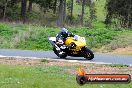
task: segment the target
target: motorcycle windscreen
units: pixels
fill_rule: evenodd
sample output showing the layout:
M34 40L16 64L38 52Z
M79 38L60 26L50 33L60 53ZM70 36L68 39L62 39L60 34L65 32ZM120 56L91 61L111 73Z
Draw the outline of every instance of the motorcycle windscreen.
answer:
M56 37L49 37L49 40L52 41L56 41Z

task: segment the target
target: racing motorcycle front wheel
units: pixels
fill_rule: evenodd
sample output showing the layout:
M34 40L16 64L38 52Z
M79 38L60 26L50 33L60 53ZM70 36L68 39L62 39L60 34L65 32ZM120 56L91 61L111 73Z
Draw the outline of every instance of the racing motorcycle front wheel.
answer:
M92 60L94 58L94 54L93 53L90 49L86 48L84 50L83 56L84 54L84 58L86 58L88 60Z

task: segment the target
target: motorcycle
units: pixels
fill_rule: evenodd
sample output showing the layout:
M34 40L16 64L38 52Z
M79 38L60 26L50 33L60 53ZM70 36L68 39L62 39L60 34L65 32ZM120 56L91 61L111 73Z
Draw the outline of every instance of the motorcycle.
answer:
M91 60L95 57L94 56L93 52L89 49L87 48L86 43L85 37L81 37L77 35L73 36L75 37L67 37L64 43L62 40L56 40L56 37L49 37L48 39L51 44L52 44L54 53L59 57L62 58L66 58L67 56L82 57L86 58L87 60Z

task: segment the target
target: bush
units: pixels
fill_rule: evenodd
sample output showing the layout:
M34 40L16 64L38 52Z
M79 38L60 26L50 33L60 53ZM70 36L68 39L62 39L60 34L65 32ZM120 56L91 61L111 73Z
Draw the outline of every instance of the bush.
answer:
M48 42L48 37L51 36L56 36L56 34L60 32L60 29L58 28L52 28L39 26L23 25L19 25L15 24L15 26L11 26L7 24L0 23L0 37L2 44L0 46L2 48L12 48L19 49L42 50L50 50L52 49L52 45ZM124 30L124 31L112 29L104 29L106 28L101 29L97 28L93 29L85 28L69 28L69 31L75 34L82 36L86 38L88 48L98 49L102 47L103 46L113 49L124 46L132 45L131 37L127 38L128 35L131 35L132 35L132 32L129 30ZM121 34L122 36L122 37L120 36Z

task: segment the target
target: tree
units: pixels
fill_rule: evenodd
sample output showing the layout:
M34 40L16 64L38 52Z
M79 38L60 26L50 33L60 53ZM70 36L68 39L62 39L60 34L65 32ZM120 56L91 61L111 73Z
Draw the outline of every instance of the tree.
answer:
M95 21L97 17L96 18L96 14L95 1L97 0L76 0L76 4L77 3L80 5L82 5L81 20L81 25L83 25L84 21L83 22L85 11L84 10L85 6L88 6L89 8L89 14L90 12L89 16L88 14L89 18L87 22L88 26L91 27L92 27L92 23L94 19Z
M29 0L28 12L31 13L32 11L32 6L33 0Z
M72 17L73 14L73 0L71 0L71 9L70 13L71 19L73 16Z
M112 21L115 22L116 26L119 25L122 27L127 28L132 28L132 1L130 0L107 0L106 8L107 10L107 14L105 22L106 24L110 24Z
M73 15L73 0L68 0L67 4L68 14L68 21L69 19L71 24L72 23Z
M88 0L87 3L88 7L89 5L89 10L90 14L89 21L88 20L89 27L93 27L94 25L93 26L93 21L96 20L97 17L96 14L95 1L96 0Z
M21 16L22 18L24 24L26 20L26 10L27 4L27 0L21 0Z
M91 21L96 19L97 18L96 15L95 2L94 0L91 0L87 3L91 3L89 5L90 19Z
M7 9L7 7L9 0L3 0L1 1L0 2L0 14L3 14L1 15L3 19L4 20L5 20Z
M32 0L41 7L41 10L42 8L45 13L49 11L50 10L55 10L57 9L53 7L56 7L57 1L58 0Z
M63 4L64 2L64 6L63 9L64 7L63 16L63 22L65 20L66 16L66 0L64 0Z
M81 20L81 25L83 25L84 13L85 1L86 0L82 0L82 7Z
M3 20L5 20L7 8L8 2L8 0L5 0L5 3L3 13Z
M60 0L59 6L58 17L57 24L59 27L63 27L64 26L64 22L66 15L66 0Z
M55 15L56 12L57 0L54 0L54 8L53 12Z
M16 17L15 17L17 13L17 17L19 14L21 14L17 11L19 7L18 2L19 4L20 0L0 0L0 18L4 20L6 20L4 19L11 20L10 17L11 19L14 15L15 19ZM7 19L7 18L8 18L9 19Z

